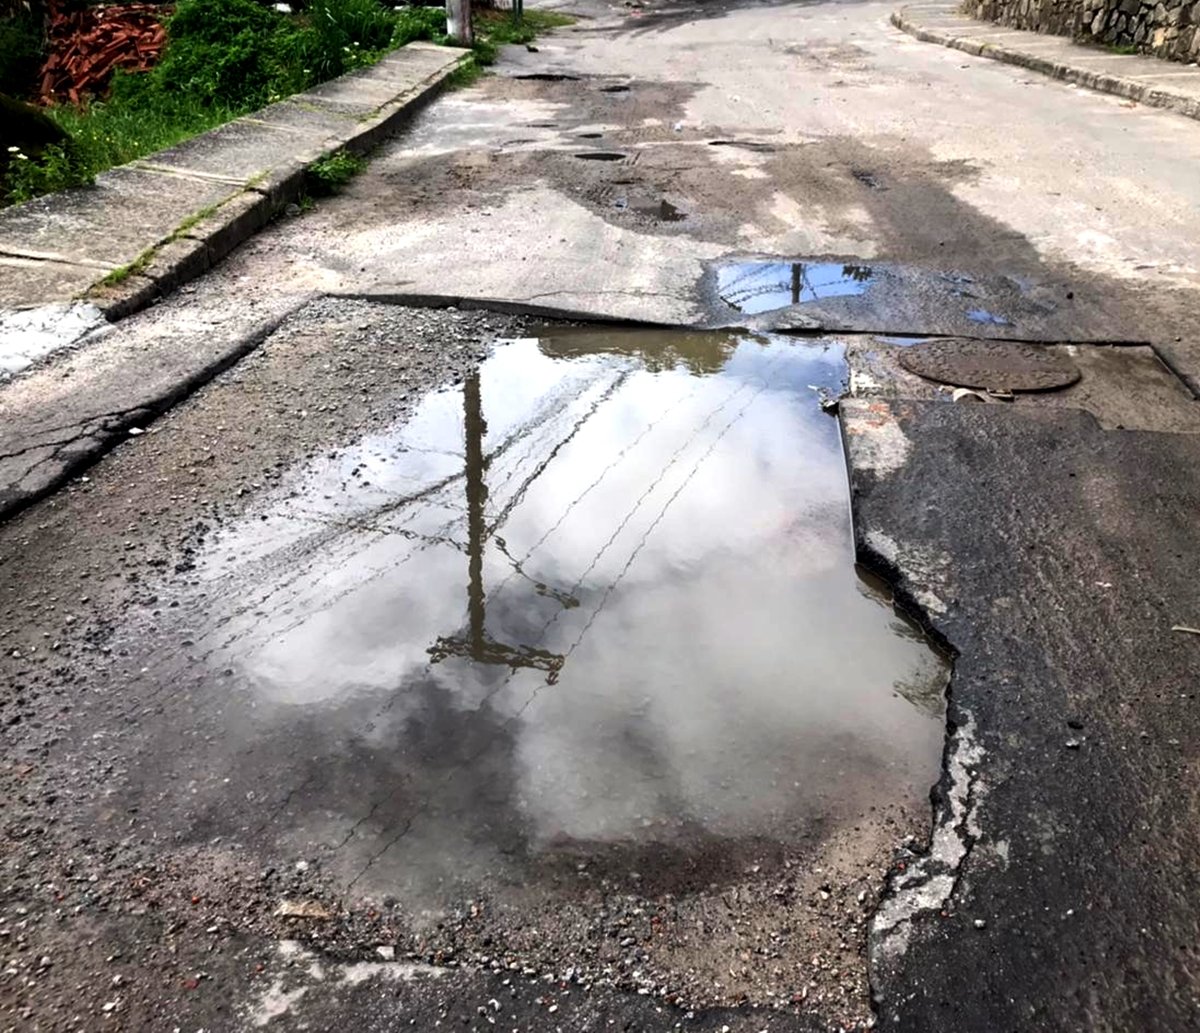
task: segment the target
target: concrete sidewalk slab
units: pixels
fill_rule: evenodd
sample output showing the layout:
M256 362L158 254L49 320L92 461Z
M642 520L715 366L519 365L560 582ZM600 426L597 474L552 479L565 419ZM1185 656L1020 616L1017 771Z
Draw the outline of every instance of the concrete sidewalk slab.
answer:
M1074 42L1065 37L1051 36L988 24L959 13L956 2L942 0L938 2L907 5L891 14L892 24L918 39L1022 67L1071 83L1127 98L1139 103L1174 111L1191 118L1200 119L1200 68L1137 55L1110 54Z
M16 310L28 304L26 299L40 295L61 299L73 298L86 291L103 273L90 266L63 262L52 259L15 256L0 256L0 309ZM6 362L9 350L8 341L0 350L0 362Z
M53 194L0 211L0 306L12 309L57 304L87 295L114 319L130 313L217 262L301 192L306 166L323 154L345 146L362 153L395 128L438 90L468 52L429 44L409 44L368 69L359 70L125 166L101 173L93 185ZM115 273L118 283L100 286Z
M228 199L237 189L229 184L194 177L176 176L125 166L100 174L93 186L69 190L0 212L0 253L19 254L26 248L45 248L64 261L81 264L94 263L111 271L133 262L141 253L166 239L190 214L208 209ZM30 301L55 301L64 299L57 297L36 297Z
M272 105L240 120L243 125L268 125L316 141L324 141L341 133L353 125L355 120L346 115L331 111L321 106L296 99L289 99Z
M239 119L188 140L144 159L143 163L170 168L184 174L220 177L243 184L266 173L278 164L281 151L292 151L297 141L281 136L282 130L265 122L248 123Z

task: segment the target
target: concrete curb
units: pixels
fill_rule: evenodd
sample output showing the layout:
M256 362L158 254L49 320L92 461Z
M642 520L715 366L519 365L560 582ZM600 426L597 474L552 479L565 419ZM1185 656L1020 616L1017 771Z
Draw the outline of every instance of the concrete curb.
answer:
M992 27L960 14L955 3L941 6L903 7L892 13L890 20L895 27L924 42L935 43L971 54L1015 65L1070 83L1133 100L1146 105L1171 110L1190 118L1200 119L1200 97L1155 85L1139 78L1092 70L1070 62L1040 55L1020 48L993 42L981 35ZM923 20L922 13L937 14L944 17L958 14L966 34L959 35L940 26L933 26ZM1079 50L1084 57L1104 53L1072 43L1064 37L1049 37L1028 31L1027 36L1037 40L1057 39ZM1019 30L1004 29L1005 34L1010 36ZM1171 63L1148 57L1163 66ZM970 31L978 27L978 34Z
M320 157L341 149L364 155L404 124L438 94L466 57L467 51L418 43L398 49L370 68L358 70L188 140L175 147L99 175L95 186L70 190L0 211L0 277L9 265L23 282L0 294L0 306L19 308L86 298L113 322L141 309L212 267L303 194L308 167ZM161 214L141 214L141 225L121 228L122 213L160 185L169 202ZM107 224L112 224L120 240L105 241Z
M50 494L130 437L256 349L309 298L283 299L268 311L248 313L231 330L205 324L201 318L192 333L158 332L129 322L96 344L81 385L65 384L52 370L41 370L13 384L0 399L0 523Z

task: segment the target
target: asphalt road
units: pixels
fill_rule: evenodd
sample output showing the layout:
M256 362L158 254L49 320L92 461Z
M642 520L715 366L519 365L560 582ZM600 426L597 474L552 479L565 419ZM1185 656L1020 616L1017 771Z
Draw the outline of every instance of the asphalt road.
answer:
M0 799L0 1025L7 1029L239 1029L804 1030L1187 1030L1199 1023L1194 951L1199 914L1189 878L1200 835L1194 681L1200 608L1195 582L1200 346L1194 330L1200 250L1200 125L913 40L890 27L882 4L665 4L611 8L588 1L575 27L504 54L493 75L440 99L339 196L269 228L193 286L94 340L52 355L0 388L4 462L21 468L0 499L14 511L0 527ZM518 780L522 709L483 729L429 687L423 712L400 700L406 746L391 756L370 695L353 695L343 713L301 706L332 681L364 691L387 676L440 573L414 563L403 608L372 598L348 626L319 621L364 570L395 571L391 537L430 546L467 572L474 504L422 496L421 479L461 454L437 437L396 448L394 435L469 411L483 360L484 416L495 433L544 367L489 395L495 340L542 334L549 313L557 333L588 319L797 332L847 386L842 408L857 559L891 586L907 616L952 663L944 748L888 764L891 796L853 794L888 782L859 764L818 821L762 795L714 816L703 806L738 785L739 767L704 785L653 770L679 838L627 831L604 767L589 769L608 812L561 774L540 796ZM1050 343L1084 371L1078 386L1010 402L953 399L898 366L898 348L931 333ZM664 346L700 385L743 374L719 336ZM819 516L761 522L764 536L786 530L806 571L835 552L806 528L845 520L835 492ZM834 281L845 286L798 306L747 305L772 257L793 289ZM421 517L396 526L388 462L404 451ZM528 413L530 427L590 419L584 397ZM504 499L505 453L481 434L492 505ZM229 642L282 642L250 678ZM618 737L624 772L646 762L635 724ZM548 799L567 838L539 835L530 814ZM533 578L536 606L589 601ZM932 808L902 779L930 764ZM541 476L564 446L518 453ZM782 776L798 762L765 748L754 760ZM789 725L762 699L763 744ZM752 522L739 513L721 525L750 549ZM592 759L583 739L555 749L580 769ZM729 738L744 743L756 715L744 706ZM763 378L797 403L809 384ZM616 377L630 358L618 341L604 355ZM545 655L522 652L520 666L559 671ZM687 554L665 550L664 570L688 570ZM720 751L707 739L683 740L691 756ZM636 544L613 584L648 558ZM803 419L825 419L813 390ZM851 575L850 551L828 563ZM494 764L481 744L508 744ZM254 694L266 682L294 695Z

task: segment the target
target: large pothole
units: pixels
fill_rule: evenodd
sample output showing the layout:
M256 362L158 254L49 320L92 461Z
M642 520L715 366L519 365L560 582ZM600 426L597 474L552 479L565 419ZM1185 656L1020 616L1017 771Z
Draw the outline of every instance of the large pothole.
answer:
M262 860L318 866L341 897L326 909L366 902L388 919L381 937L412 956L569 970L578 978L647 990L681 1003L743 1002L814 1007L846 1019L866 1017L865 924L898 841L925 832L943 744L945 664L854 566L845 473L836 423L818 404L846 378L842 346L735 334L563 330L504 344L463 384L425 396L409 421L303 464L197 558L196 581L173 600L178 648L140 647L132 629L125 648L145 651L144 684L166 686L145 753L117 793L172 844L209 853L214 836ZM175 749L182 722L190 747Z

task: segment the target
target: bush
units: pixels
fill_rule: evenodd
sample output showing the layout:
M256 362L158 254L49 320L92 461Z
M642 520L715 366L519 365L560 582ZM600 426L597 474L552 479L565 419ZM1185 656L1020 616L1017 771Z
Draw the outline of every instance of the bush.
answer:
M253 0L181 0L167 23L168 44L162 60L149 74L156 88L168 92L176 91L217 107L252 109L268 102L273 96L285 94L307 85L309 79L296 61L302 48L300 39L304 31L295 21Z
M445 13L431 9L409 9L395 14L375 0L311 0L301 16L287 16L252 0L181 0L167 25L169 43L161 63L149 74L164 91L179 91L215 106L250 110L377 60L385 50L419 38L433 38L444 33Z
M44 56L44 44L40 30L34 19L26 14L0 19L0 93L19 98L24 97L30 93L35 84L35 78Z
M443 43L446 37L446 18L444 6L436 7L409 7L395 12L396 23L391 42L391 47L398 47L416 40L430 40Z
M76 185L87 175L86 169L76 156L72 145L48 145L35 160L19 151L5 170L5 184L9 201L16 203Z
M108 96L77 108L66 105L48 110L53 122L71 137L65 141L48 136L38 148L22 137L7 145L0 157L0 204L20 201L42 193L88 182L98 171L136 159L349 70L373 63L387 50L418 39L445 40L445 16L442 7L408 7L394 12L375 0L310 0L302 13L289 16L255 0L179 0L167 24L168 44L158 65L146 72L114 74ZM515 26L508 15L482 11L477 17L477 55L486 63L497 43L525 41L542 28L569 22L569 18L540 12L527 12L524 24ZM354 157L333 155L312 176L316 189L338 189L357 169ZM0 25L0 72L5 73L28 48L15 33L16 18ZM40 37L34 34L35 57L22 59L40 61ZM478 73L476 64L459 73L465 78Z
M375 0L312 0L306 11L309 26L299 35L300 55L303 66L314 82L322 81L374 61L390 44L395 27L395 17Z

